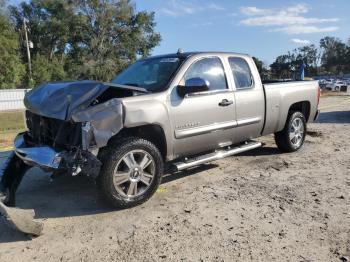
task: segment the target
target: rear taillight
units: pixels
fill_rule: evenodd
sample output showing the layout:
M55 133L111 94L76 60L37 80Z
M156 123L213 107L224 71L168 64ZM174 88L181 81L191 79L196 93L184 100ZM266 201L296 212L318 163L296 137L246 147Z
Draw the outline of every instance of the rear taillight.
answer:
M317 90L318 94L317 93L318 99L317 97L318 101L317 99L317 105L319 105L320 98L321 92L320 86L318 86L318 92Z

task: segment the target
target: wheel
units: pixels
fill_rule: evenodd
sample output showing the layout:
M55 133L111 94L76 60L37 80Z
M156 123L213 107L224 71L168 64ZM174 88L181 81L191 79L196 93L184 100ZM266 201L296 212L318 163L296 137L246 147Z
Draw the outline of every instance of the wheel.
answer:
M284 152L293 152L299 150L302 146L304 142L306 133L306 120L304 115L300 112L291 112L288 116L284 129L282 131L275 133L275 141L279 149Z
M140 138L132 137L127 138L123 138L105 148L101 154L102 167L97 181L103 197L115 207L120 208L126 208L141 204L149 199L155 192L160 184L164 166L163 159L161 154L155 145L148 141Z

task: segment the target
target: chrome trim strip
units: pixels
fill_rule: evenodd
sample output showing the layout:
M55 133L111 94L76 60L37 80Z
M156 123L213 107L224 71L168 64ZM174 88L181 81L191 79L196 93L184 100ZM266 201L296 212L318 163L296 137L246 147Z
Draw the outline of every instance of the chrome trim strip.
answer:
M243 126L249 125L261 122L261 118L259 117L255 117L253 118L241 119L237 121L237 125L238 127Z
M230 122L225 122L212 124L204 126L193 128L177 130L175 130L175 138L179 139L203 134L208 133L219 130L232 128L237 126L237 121L228 121Z
M221 89L208 91L198 92L187 94L186 93L185 98L197 97L202 96L206 96L210 95L221 94L233 92L234 91L232 91L227 88L225 89Z

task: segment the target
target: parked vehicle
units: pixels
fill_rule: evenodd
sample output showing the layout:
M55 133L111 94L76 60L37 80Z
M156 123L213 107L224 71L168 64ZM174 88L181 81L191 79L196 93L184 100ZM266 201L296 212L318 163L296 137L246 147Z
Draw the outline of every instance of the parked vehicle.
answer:
M328 81L326 79L322 79L318 81L320 89L322 90L326 89L326 88Z
M62 174L94 176L102 194L113 206L125 208L141 204L150 198L158 188L165 169L169 171L179 171L211 161L261 147L262 143L251 139L270 134L275 134L275 140L279 149L284 152L294 152L301 148L305 139L307 122L311 122L317 117L320 92L317 81L303 81L263 84L252 58L246 55L231 53L182 53L152 57L138 61L125 70L109 83L104 83L93 81L57 82L44 84L29 92L25 98L27 131L18 135L15 141L15 153L9 159L2 176L1 185L6 204L13 206L15 202L15 192L26 170L32 166L37 166L56 175Z
M335 80L335 81L326 84L326 89L332 91L338 91L338 92L343 88L347 88L347 84L343 81L339 80Z

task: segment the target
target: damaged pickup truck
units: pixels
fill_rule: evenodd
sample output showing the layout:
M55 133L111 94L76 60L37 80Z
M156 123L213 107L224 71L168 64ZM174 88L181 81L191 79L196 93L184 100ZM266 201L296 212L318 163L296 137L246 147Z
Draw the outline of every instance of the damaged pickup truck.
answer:
M295 152L303 145L306 133L306 123L314 120L317 115L320 92L317 81L303 81L263 84L251 57L237 53L197 52L195 53L180 53L153 57L138 61L125 70L109 83L91 81L57 82L44 84L30 91L25 98L27 131L18 135L14 142L16 148L3 167L1 175L0 212L21 231L36 235L40 234L42 226L26 217L22 219L19 214L22 210L8 207L15 207L15 193L26 171L33 165L51 173L53 177L61 174L90 176L96 179L99 188L106 200L116 207L132 207L145 201L153 195L159 186L164 170L177 171L260 147L262 144L251 139L274 133L277 147L284 152Z

